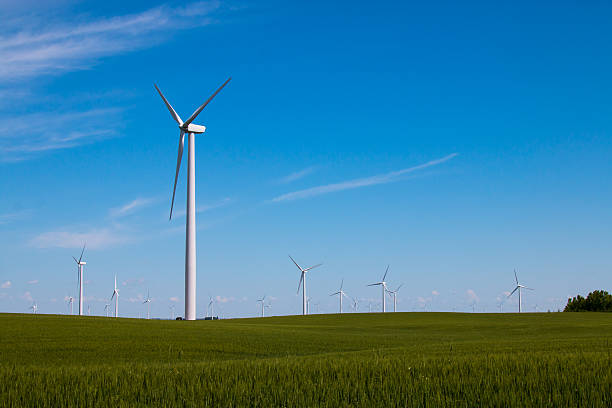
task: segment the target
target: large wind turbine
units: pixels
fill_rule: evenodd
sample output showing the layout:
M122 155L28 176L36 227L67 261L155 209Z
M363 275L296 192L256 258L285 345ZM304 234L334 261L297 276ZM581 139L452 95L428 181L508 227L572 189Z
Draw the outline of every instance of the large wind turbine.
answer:
M185 272L185 320L196 320L196 247L195 196L195 134L201 134L205 132L205 126L197 125L192 123L199 114L207 105L232 78L228 78L184 123L180 117L173 108L156 85L154 85L168 109L172 117L178 124L180 131L177 161L170 215L171 220L176 187L184 145L184 134L188 133L188 164L187 187L186 235Z
M521 301L522 303L521 289L523 289L534 290L531 288L529 288L520 284L516 273L516 270L514 270L516 285L516 286L512 292L508 295L508 298L515 292L518 290L518 295L519 299L518 306L518 312L521 313Z
M151 299L149 295L149 290L147 293L147 297L144 301L143 304L147 304L147 319L150 319L150 307Z
M386 288L386 283L385 279L387 275L389 268L389 264L386 269L386 271L381 281L379 282L368 285L369 286L373 286L380 285L382 288L382 311L384 314L386 310L385 293L387 289Z
M119 317L118 316L118 303L119 291L117 288L116 280L116 276L115 274L114 285L114 290L110 300L112 301L114 297L115 299L115 318Z
M299 295L300 286L302 286L303 298L303 315L308 314L307 310L308 306L307 304L306 285L306 272L317 267L323 264L318 264L305 269L298 265L296 261L289 255L290 258L296 266L301 272L300 283L299 281L297 292Z
M345 295L347 298L351 298L350 297L346 295L346 294L343 290L343 281L342 279L340 290L337 292L330 294L330 296L340 295L339 296L339 312L341 315L342 311L342 300Z
M402 284L401 283L395 291L387 290L387 293L391 296L393 297L393 312L396 312L396 302L397 294L402 286L404 285Z
M84 254L85 245L84 245L79 259L77 260L74 256L73 258L77 264L78 266L78 273L79 295L79 315L82 316L83 314L83 285L82 287L83 281L83 266L87 263L83 261L82 262L83 252Z

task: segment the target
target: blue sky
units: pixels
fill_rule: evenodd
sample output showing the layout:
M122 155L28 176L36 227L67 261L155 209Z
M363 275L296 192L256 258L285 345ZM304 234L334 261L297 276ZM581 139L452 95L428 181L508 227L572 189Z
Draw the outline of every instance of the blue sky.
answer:
M380 301L380 289L365 286L380 279L388 263L391 287L404 283L398 297L399 310L494 311L516 309L516 299L503 299L513 287L513 268L532 291L524 295L524 310L562 309L568 296L611 287L612 130L610 5L568 2L492 4L488 2L412 4L357 2L96 2L0 1L0 312L24 312L36 300L40 313L67 313L66 296L76 296L76 267L71 258L86 240L85 296L93 314L103 314L116 272L120 285L121 315L135 317L146 312L142 299L150 289L153 316L168 317L170 304L183 311L185 171L183 164L177 190L176 218L168 219L179 132L152 85L156 82L184 119L230 75L234 78L196 120L208 130L196 139L197 208L198 316L204 316L209 296L217 298L216 310L223 316L255 316L259 311L255 300L266 293L272 302L271 314L293 314L301 311L301 298L296 295L299 274L287 255L304 264L325 263L308 275L309 294L321 312L336 312L338 299L330 297L344 279L346 293L361 300L361 312Z

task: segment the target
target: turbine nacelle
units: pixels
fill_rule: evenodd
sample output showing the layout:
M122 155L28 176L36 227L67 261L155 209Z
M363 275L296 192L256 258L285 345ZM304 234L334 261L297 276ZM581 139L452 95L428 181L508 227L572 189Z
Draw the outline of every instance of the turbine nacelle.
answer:
M205 132L206 128L206 127L202 125L198 125L190 123L190 124L186 125L188 126L182 125L178 127L184 132L187 133L201 134Z

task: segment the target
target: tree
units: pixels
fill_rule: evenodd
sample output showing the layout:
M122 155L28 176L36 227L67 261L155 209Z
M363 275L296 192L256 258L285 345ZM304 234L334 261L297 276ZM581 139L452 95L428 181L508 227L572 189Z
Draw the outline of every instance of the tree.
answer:
M585 298L579 295L573 298L569 299L564 311L565 312L580 312L584 311L595 312L612 312L612 295L603 290L597 290L587 294L589 295Z

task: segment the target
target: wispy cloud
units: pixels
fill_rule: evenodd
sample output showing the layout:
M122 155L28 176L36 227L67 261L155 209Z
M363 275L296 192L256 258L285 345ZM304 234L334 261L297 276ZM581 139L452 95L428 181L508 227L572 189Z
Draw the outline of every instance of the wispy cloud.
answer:
M300 179L312 173L316 170L316 167L312 166L290 174L284 177L279 180L280 183L289 183Z
M436 290L434 290L431 292L433 296L438 296L439 294L440 293Z
M178 303L180 300L180 298L176 297L171 297L168 299L172 302Z
M5 289L11 288L12 284L10 280L9 282L8 280L4 282L0 285L0 288Z
M116 123L121 122L121 108L99 108L80 112L42 112L10 117L0 118L0 161L8 162L24 160L34 155L45 151L63 149L90 143L116 135ZM28 134L28 138L23 138L22 134Z
M31 212L27 210L20 210L22 211L18 211L9 213L0 214L0 225L7 224L11 222L19 220L24 218Z
M168 39L174 31L207 25L214 22L211 14L220 7L220 2L214 1L193 3L180 7L160 6L138 13L106 18L90 19L73 15L70 22L47 21L34 19L28 25L24 25L24 19L5 20L0 35L0 81L14 80L43 75L86 69L94 65L102 58L149 47Z
M32 298L31 292L27 291L20 297L23 299L27 301L32 302L33 300L33 296Z
M95 229L84 232L60 231L53 231L42 233L33 238L30 243L33 246L40 248L82 248L82 244L86 242L89 249L97 249L104 248L128 242L129 238L118 231L105 228L101 229Z
M38 284L39 281L37 280L31 280L27 282L27 284L34 285L34 284Z
M470 302L474 302L475 303L479 302L479 297L478 297L473 289L468 289L466 292L467 297Z
M137 198L119 207L110 210L110 216L116 218L126 216L135 212L140 209L152 204L155 200L151 198Z
M281 202L302 199L329 193L369 186L393 182L400 180L402 176L412 173L416 171L441 164L450 160L459 154L453 153L450 155L416 166L380 175L357 179L350 180L342 182L314 187L289 193L273 198L271 202Z
M232 202L232 198L225 198L214 203L198 206L195 211L198 213L204 212L223 207L228 205ZM175 218L182 217L186 215L186 210L173 211L173 219ZM175 202L175 209L176 207L176 200Z

